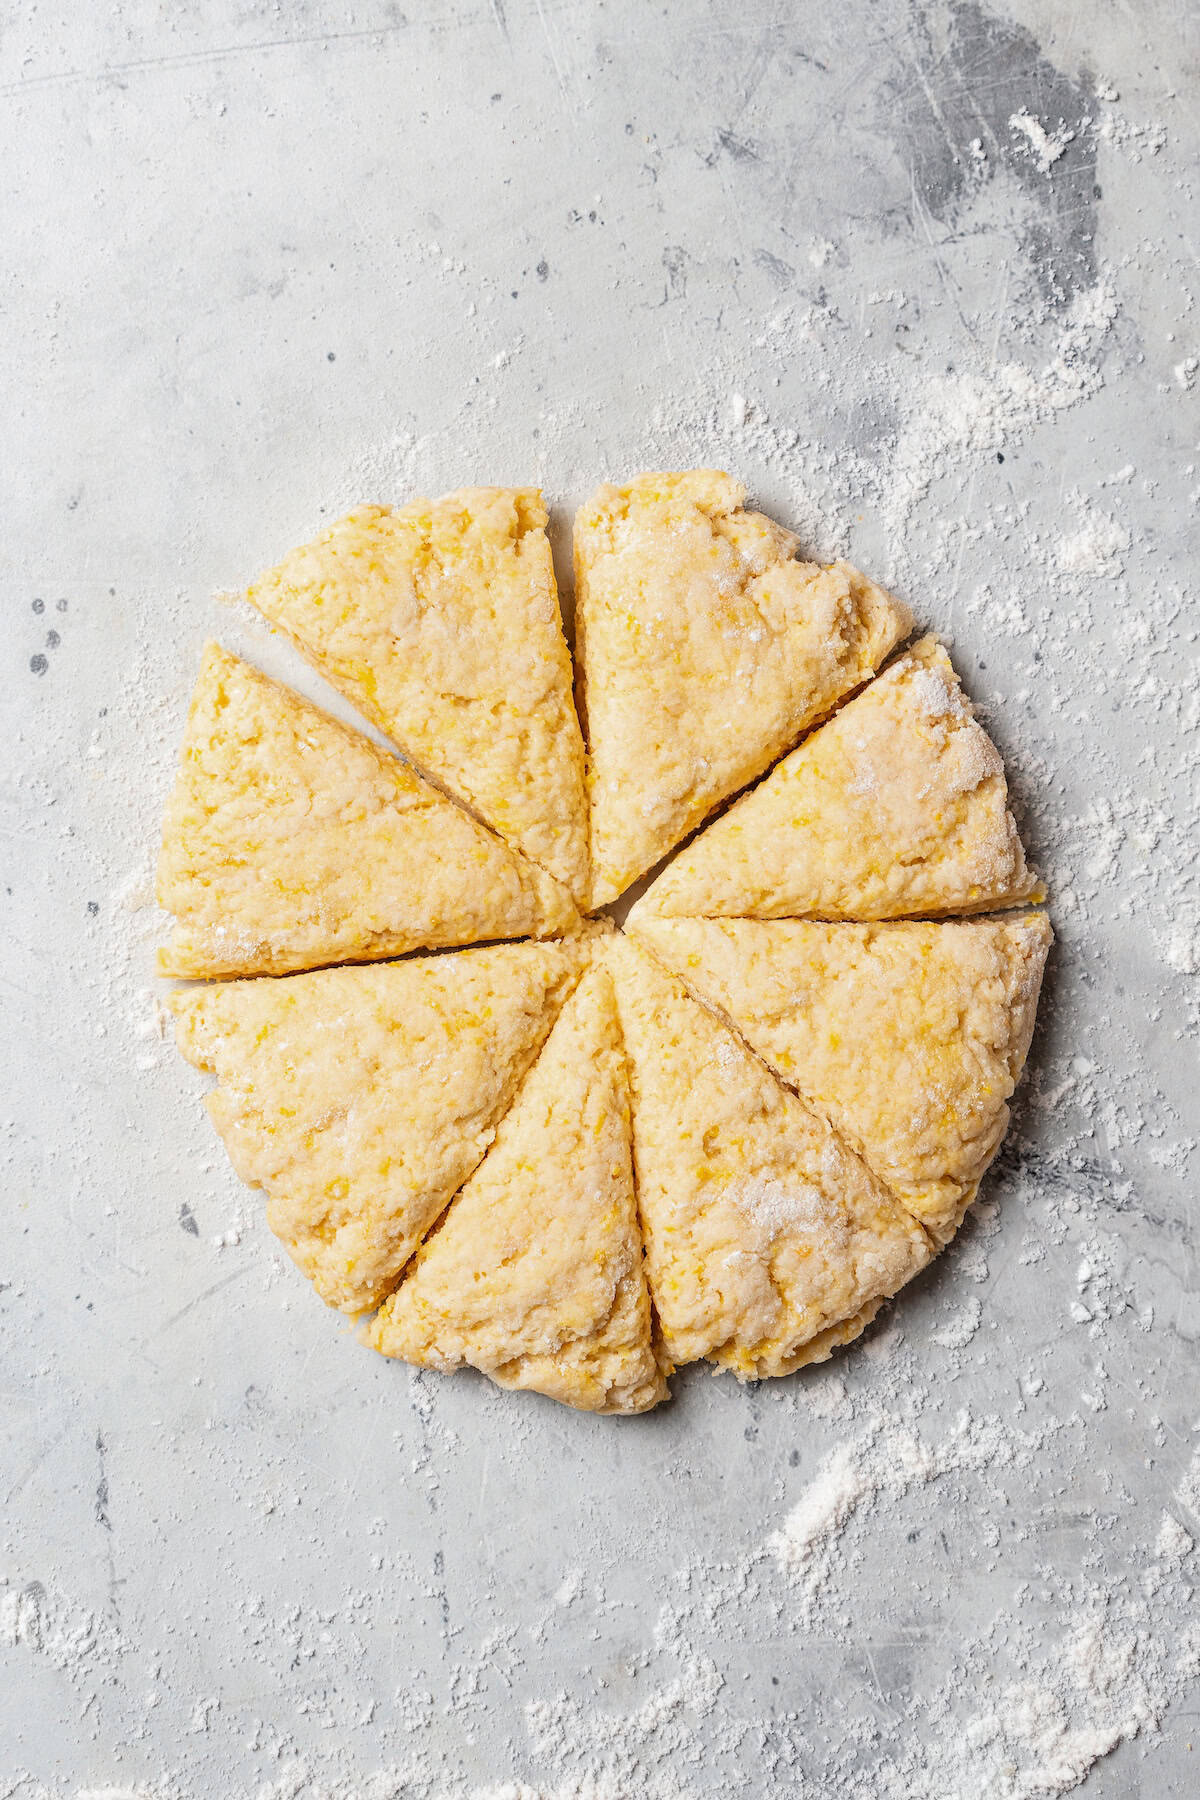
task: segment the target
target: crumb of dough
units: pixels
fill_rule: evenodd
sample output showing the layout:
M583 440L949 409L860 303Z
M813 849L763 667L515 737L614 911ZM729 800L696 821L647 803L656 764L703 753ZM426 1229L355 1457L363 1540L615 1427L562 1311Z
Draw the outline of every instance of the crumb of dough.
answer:
M1029 868L1011 812L1001 757L973 715L945 650L929 636L903 655L780 763L761 784L739 800L671 864L638 904L650 911L672 916L818 917L869 920L921 914L971 913L1043 899L1039 877Z
M327 1303L356 1315L383 1301L448 1201L487 1152L502 1118L587 959L583 936L557 943L526 943L213 985L171 995L179 1047L188 1060L218 1076L207 1106L241 1179L267 1190L267 1222Z
M615 936L604 951L615 976L620 1016L631 1068L634 1159L650 1286L668 1354L676 1365L704 1357L746 1379L785 1374L806 1362L823 1359L865 1327L881 1303L929 1261L933 1248L925 1232L845 1143L673 977L625 936Z
M542 497L537 489L467 488L433 501L420 498L399 509L366 505L336 523L252 584L246 597L419 766L472 808L493 830L570 889L578 901L586 899L588 854L583 745L573 701L571 660L562 627Z
M576 621L580 703L587 736L592 849L592 905L607 904L700 824L719 802L755 778L842 698L869 677L912 626L908 609L843 561L824 567L797 559L797 538L762 515L744 510L745 487L718 470L642 475L622 486L603 486L579 512L575 523Z
M561 933L578 922L569 893L404 764L215 644L207 645L191 704L176 784L166 810L158 871L158 902L177 918L172 940L158 955L162 973L193 978L291 972L334 962L377 960L419 949Z
M1020 917L875 923L639 918L630 929L701 998L730 1020L754 1050L847 1140L940 1245L952 1237L1007 1129L1009 1100L1021 1075L1031 1039L1043 970L1053 934L1044 913Z
M646 1411L667 1396L664 1372L655 1353L633 1182L627 1071L610 976L602 966L588 971L565 1006L499 1130L495 1141L368 1330L368 1341L382 1353L445 1371L470 1363L504 1387L534 1389L579 1409L624 1414Z

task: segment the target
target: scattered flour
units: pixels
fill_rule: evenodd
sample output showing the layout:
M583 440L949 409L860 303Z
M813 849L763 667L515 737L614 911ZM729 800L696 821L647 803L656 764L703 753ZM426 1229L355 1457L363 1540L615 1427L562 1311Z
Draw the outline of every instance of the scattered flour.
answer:
M1130 550L1132 540L1129 530L1117 520L1088 503L1085 497L1076 492L1070 497L1083 514L1083 521L1077 530L1061 539L1057 551L1057 566L1062 573L1091 576L1110 576L1122 572L1124 555Z
M1049 174L1053 166L1063 154L1069 144L1075 140L1076 132L1061 122L1053 132L1048 132L1038 119L1023 108L1010 116L1009 128L1024 137L1034 161L1043 174Z
M972 1341L982 1322L983 1314L982 1302L972 1296L956 1308L945 1325L934 1331L931 1336L933 1342L945 1348L954 1349L963 1349Z
M836 1216L819 1190L810 1184L800 1183L785 1184L771 1176L759 1176L729 1185L726 1193L766 1238L774 1238L785 1230L795 1228L811 1230L828 1223Z
M1108 924L1135 921L1150 1016L1200 974L1195 808L1164 809L1164 760L1200 776L1200 705L1188 656L1195 656L1194 598L1139 568L1136 587L1125 576L1133 535L1117 513L1102 511L1090 494L1121 486L1123 501L1153 472L1117 452L1042 516L1006 494L999 460L1036 445L1054 467L1056 422L1078 408L1076 446L1088 444L1089 404L1120 377L1132 323L1119 310L1124 270L1103 267L1063 310L1023 318L1005 293L965 319L961 343L935 367L899 354L919 296L906 295L889 270L851 316L835 289L841 250L824 240L799 249L818 282L764 311L755 362L715 357L690 384L644 394L646 466L705 460L762 470L808 546L825 557L849 550L858 532L875 533L878 565L935 624L983 651L969 691L1009 734L1016 803L1029 807L1039 865L1048 872L1060 940L1045 1040L1019 1103L1013 1140L988 1188L1003 1202L990 1270L980 1243L990 1216L977 1208L976 1231L948 1268L926 1334L981 1364L992 1343L980 1330L992 1309L960 1288L1032 1270L1048 1297L1047 1348L1021 1345L1007 1412L955 1414L956 1353L934 1379L925 1336L910 1353L895 1322L861 1351L771 1393L764 1426L740 1394L737 1427L773 1474L778 1508L665 1574L634 1532L577 1546L525 1647L505 1626L467 1624L447 1590L380 1522L369 1578L359 1587L313 1579L290 1609L248 1592L213 1637L240 1693L222 1704L212 1672L187 1696L196 1746L212 1758L186 1776L82 1790L105 1800L197 1800L230 1789L221 1744L251 1746L265 1771L255 1800L683 1800L758 1775L794 1800L1036 1800L1073 1789L1118 1744L1151 1731L1200 1673L1193 1549L1200 1533L1200 1452L1178 1442L1129 1352L1166 1312L1155 1283L1104 1220L1138 1208L1144 1166L1174 1170L1180 1199L1167 1231L1188 1242L1184 1204L1195 1145L1106 1013L1089 1040L1076 997L1107 977ZM141 608L138 644L120 695L80 750L105 772L132 745L129 822L96 868L102 913L71 977L93 986L94 1014L141 1083L152 1082L166 1059L162 1017L145 984L160 927L146 856L186 702L178 648L193 625L156 595ZM21 1668L63 1680L83 1718L144 1682L147 1716L188 1666L177 1644L130 1643L112 1607L69 1599L27 1570L0 1585L0 1644ZM330 511L449 484L475 436L475 416L456 417L439 435L400 432L362 453L328 497ZM344 1495L265 1442L257 1459L221 1449L223 1432L207 1411L202 1441L257 1529L326 1502L313 1537L313 1570ZM460 1447L433 1382L418 1377L406 1389L412 1415L380 1427L444 1537ZM586 401L547 405L532 474L541 474L562 514L594 474L597 453ZM1109 1510L1073 1521L1071 1484L1107 1456L1113 1427L1128 1411L1153 1467L1144 1474L1150 1505L1107 1470ZM397 1594L445 1619L444 1663L404 1672ZM380 1666L399 1669L396 1696L379 1693L400 1762L364 1774L374 1703L352 1710ZM508 1763L470 1781L456 1762L490 1707L512 1721ZM1008 121L1022 152L1055 184L1071 141L1023 107ZM1094 127L1103 152L1151 160L1167 146L1166 129L1101 112ZM834 1655L860 1660L823 1737L805 1673ZM463 331L501 378L521 346L472 298ZM206 1265L197 1293L243 1261L219 1250L245 1228L220 1211L194 1241ZM1055 735L1100 722L1094 759L1077 787L1066 779ZM1147 744L1135 779L1106 750L1109 703ZM677 1456L664 1424L661 1518L675 1517L673 1488L712 1447ZM749 1189L740 1202L773 1231L797 1203L775 1183ZM833 433L849 395L875 434L870 456ZM1195 357L1164 366L1164 406L1195 388ZM775 384L798 367L814 399L810 413L782 404ZM507 1407L505 1448L520 1468L531 1432ZM736 1518L737 1471L705 1464ZM623 1562L638 1571L633 1599L603 1591ZM418 253L457 280L466 274L431 244ZM1111 584L1101 631L1090 609L1098 580ZM29 1800L67 1800L5 1771ZM876 1673L873 1656L902 1637L894 1669ZM920 1675L927 1644L938 1646L938 1680ZM579 1666L580 1621L596 1655Z

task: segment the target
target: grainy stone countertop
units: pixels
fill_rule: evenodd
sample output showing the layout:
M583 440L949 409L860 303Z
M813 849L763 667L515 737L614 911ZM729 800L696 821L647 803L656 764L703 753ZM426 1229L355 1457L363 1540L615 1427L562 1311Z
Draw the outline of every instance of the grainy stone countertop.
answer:
M827 1800L1017 1800L1085 1785L1096 1800L1190 1796L1200 1783L1193 1583L1200 1560L1200 1299L1196 1255L1197 647L1196 15L1170 0L1120 8L1052 0L858 0L787 7L776 0L460 0L7 6L0 30L3 718L0 989L4 1035L0 1575L0 1797L633 1800L736 1794ZM1004 757L1059 935L1011 1137L962 1236L855 1348L819 1370L752 1389L686 1370L671 1405L639 1421L603 1420L371 1358L288 1264L234 1177L161 1023L150 874L158 824L202 642L211 634L328 702L328 693L243 605L219 600L349 504L474 483L542 482L565 553L572 506L602 477L700 462L729 467L820 556L848 553L942 634Z

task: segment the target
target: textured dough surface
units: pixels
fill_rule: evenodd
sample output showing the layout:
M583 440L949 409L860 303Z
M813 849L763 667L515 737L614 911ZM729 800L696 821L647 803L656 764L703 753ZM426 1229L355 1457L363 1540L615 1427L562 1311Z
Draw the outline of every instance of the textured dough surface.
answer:
M377 1305L388 1294L423 1237L492 1143L495 1131L583 964L583 939L557 944L520 944L218 985L172 995L179 1047L188 1059L219 1078L206 1103L240 1177L267 1190L267 1221L326 1302L354 1315Z
M610 978L603 966L590 969L568 1000L488 1152L371 1326L367 1340L381 1352L444 1371L469 1363L505 1387L534 1389L577 1408L609 1413L641 1413L666 1397L666 1383L651 1343L651 1313L633 1185L627 1073Z
M577 653L589 756L593 906L607 904L695 828L720 801L754 778L843 696L867 678L912 625L907 609L844 562L825 567L796 560L797 538L765 517L744 511L745 487L719 471L643 475L623 486L602 486L575 518Z
M563 634L543 505L537 489L475 488L393 509L376 506L360 508L290 555L248 589L248 598L421 767L474 809L495 831L583 899L587 888L587 827L582 739L571 696L571 660Z
M1016 918L867 924L736 920L673 920L644 915L632 928L699 996L725 1013L766 1061L839 1131L940 1244L952 1236L1008 1126L1008 1102L1019 1080L1031 1039L1042 975L1053 932L1041 913Z
M741 798L668 867L639 904L667 916L819 917L870 920L925 913L970 913L1042 898L1040 883L1028 866L1010 810L1001 757L973 715L943 646L928 636L887 669L780 763L759 787Z
M163 973L192 977L282 973L334 962L380 959L419 949L562 932L578 921L569 893L398 760L212 643L206 649L188 717L177 782L166 810L158 873L158 899L177 921L171 942L158 956Z
M650 957L624 937L613 937L605 951L614 973L632 1084L634 1161L650 1285L667 1352L676 1364L705 1356L744 1379L785 1374L805 1362L822 1359L864 1327L880 1303L927 1263L933 1250L926 1234L840 1138Z

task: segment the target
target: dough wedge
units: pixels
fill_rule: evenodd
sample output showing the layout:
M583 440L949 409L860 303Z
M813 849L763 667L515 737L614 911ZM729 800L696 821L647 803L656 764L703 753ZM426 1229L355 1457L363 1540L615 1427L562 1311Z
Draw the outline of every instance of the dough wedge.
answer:
M583 899L587 889L587 822L581 733L572 702L571 662L562 628L542 498L537 489L467 488L435 501L420 498L401 508L361 507L297 550L249 587L247 598L424 771L472 808L500 836Z
M217 645L207 645L193 696L176 784L166 810L158 871L158 899L177 919L171 942L158 953L161 973L194 978L284 973L336 962L384 959L411 951L498 939L556 935L579 923L569 893L397 759Z
M759 786L741 798L671 863L638 904L648 911L674 917L728 916L872 920L914 915L970 913L1023 904L1045 897L1040 881L1028 865L1010 810L1002 759L971 711L946 652L934 637L925 637L788 755Z
M835 1133L651 957L621 935L606 944L631 1071L634 1159L650 1286L667 1353L676 1365L703 1357L745 1379L785 1374L807 1362L822 1360L864 1328L882 1303L930 1260L933 1248L925 1232Z
M1043 971L1053 934L1044 913L1019 917L865 924L804 921L677 920L645 915L629 922L631 931L686 982L691 991L726 1016L769 1065L837 1130L941 1246L953 1235L1006 1131L1011 1098L1028 1054Z
M178 991L170 997L179 1048L188 1060L218 1077L206 1104L239 1176L268 1193L267 1222L327 1303L353 1315L372 1309L387 1296L430 1227L491 1145L495 1131L587 959L582 938L557 943L508 945Z
M758 776L810 726L869 676L912 627L907 608L842 561L825 567L797 560L798 539L762 515L744 511L745 487L718 470L642 475L621 486L603 485L577 515L575 526L576 623L580 708L587 736L592 863L592 906L606 905L692 831L720 801Z
M611 981L604 967L592 968L566 1004L496 1135L496 1139L367 1331L368 1342L380 1352L444 1371L470 1364L504 1387L536 1390L577 1409L624 1414L646 1411L666 1397L666 1382L651 1340L651 1314L633 1184L627 1072Z

